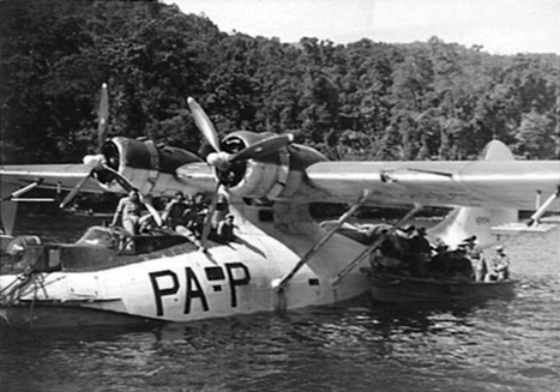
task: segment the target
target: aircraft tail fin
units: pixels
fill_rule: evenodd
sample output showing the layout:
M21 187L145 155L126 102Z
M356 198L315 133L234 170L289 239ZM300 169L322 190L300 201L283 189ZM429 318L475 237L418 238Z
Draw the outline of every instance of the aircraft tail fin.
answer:
M492 236L492 227L518 221L518 211L513 209L496 209L468 207L458 207L451 211L444 220L432 228L428 230L429 236L433 238L439 238L451 247L455 247L465 239L475 235L480 246L485 247L495 243L496 239ZM513 154L505 144L496 140L492 140L485 148L480 158L481 160L504 161L514 160Z

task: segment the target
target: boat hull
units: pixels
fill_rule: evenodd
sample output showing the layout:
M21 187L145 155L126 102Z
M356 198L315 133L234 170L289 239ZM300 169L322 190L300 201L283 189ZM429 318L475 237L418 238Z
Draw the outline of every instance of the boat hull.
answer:
M414 302L463 302L513 297L517 280L509 280L486 282L465 281L446 279L427 279L381 273L367 272L370 284L370 293L373 300L381 302L403 303Z

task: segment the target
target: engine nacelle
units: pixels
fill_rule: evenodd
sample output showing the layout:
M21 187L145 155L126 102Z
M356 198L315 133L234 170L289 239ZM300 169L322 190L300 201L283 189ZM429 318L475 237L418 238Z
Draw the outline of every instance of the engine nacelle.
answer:
M328 160L325 156L313 149L302 145L292 144L258 160L251 160L233 163L228 170L218 173L221 182L227 186L230 194L240 197L259 199L277 200L288 199L293 200L306 195L312 188L305 176L305 169L313 163ZM230 133L221 143L221 148L228 153L235 153L250 145L274 135L267 133L258 134L245 131Z
M171 195L178 191L189 192L195 192L197 189L189 189L188 185L178 179L176 175L176 169L183 165L196 162L201 162L201 159L194 154L182 149L171 147L158 147L151 141L142 141L120 137L116 137L105 143L102 149L107 165L129 180L142 194L156 196ZM114 192L122 192L123 190L110 172L102 170L96 173L96 178L104 189Z

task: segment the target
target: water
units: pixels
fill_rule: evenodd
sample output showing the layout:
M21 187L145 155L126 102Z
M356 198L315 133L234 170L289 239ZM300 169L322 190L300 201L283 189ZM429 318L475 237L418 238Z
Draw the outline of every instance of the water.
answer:
M521 280L515 299L490 301L476 306L439 308L372 304L366 299L357 300L347 306L314 309L286 314L265 314L137 330L99 329L41 332L20 336L3 336L0 346L0 386L1 391L166 391L502 391L559 391L560 384L560 227L544 235L526 234L507 244L515 276ZM57 239L61 236L77 238L91 218L49 218L34 217L23 221L20 231Z

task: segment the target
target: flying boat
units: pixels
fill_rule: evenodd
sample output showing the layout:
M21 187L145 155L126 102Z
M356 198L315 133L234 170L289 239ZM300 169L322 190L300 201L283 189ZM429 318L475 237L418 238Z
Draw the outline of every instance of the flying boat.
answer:
M192 97L187 101L197 126L213 151L204 160L189 151L123 137L107 139L108 93L104 84L101 95L98 154L86 156L82 164L15 165L0 166L2 220L7 234L11 234L15 218L17 202L23 200L27 192L36 187L69 190L60 207L66 207L78 192L105 192L124 193L137 189L155 224L149 231L135 235L114 227L92 226L76 243L20 244L19 261L0 273L0 323L19 329L181 322L334 304L365 295L369 289L368 277L360 270L369 263L369 256L386 238L408 222L425 206L446 206L454 209L443 221L428 230L429 236L453 245L476 233L482 246L496 240L491 235L491 227L517 220L517 210L535 211L527 225L534 225L546 211L560 211L560 161L518 161L504 144L496 140L489 143L479 160L442 162L438 161L362 162L330 161L317 150L294 142L293 135L236 131L220 139L210 118ZM208 217L215 211L218 197L225 198L235 222L234 239L226 242L213 239L206 219L198 247L182 235L163 228L160 214L151 203L153 197L171 197L178 191L188 194L203 193L210 196ZM348 219L362 206L407 209L407 213L374 241L367 243L344 232ZM317 202L344 203L349 207L337 220L328 225L320 225L310 214L309 205ZM118 246L124 238L134 246L124 248Z

